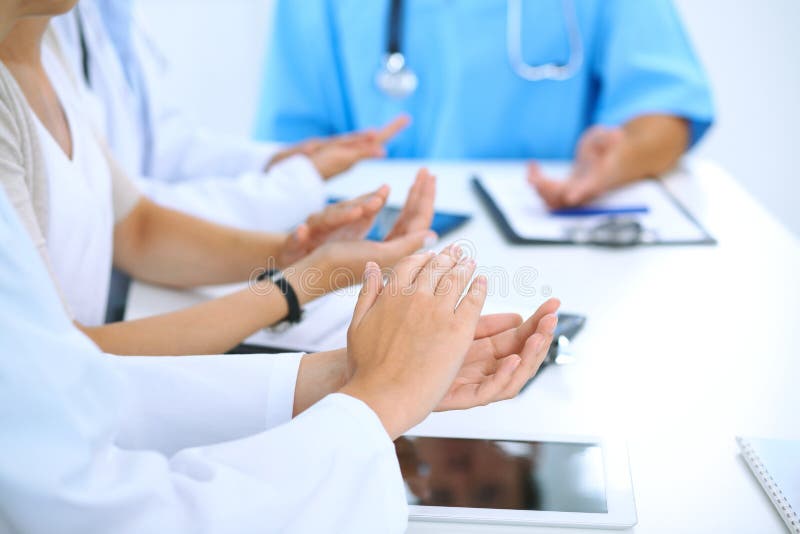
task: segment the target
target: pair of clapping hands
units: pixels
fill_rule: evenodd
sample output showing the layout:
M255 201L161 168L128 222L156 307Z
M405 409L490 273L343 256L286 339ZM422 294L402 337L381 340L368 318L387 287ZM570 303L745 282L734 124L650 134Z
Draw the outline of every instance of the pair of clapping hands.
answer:
M477 266L474 260L463 256L460 247L453 245L438 254L429 252L414 254L403 259L386 275L373 261L366 265L363 286L348 333L347 362L347 382L339 391L364 401L377 414L390 437L395 439L420 422L433 411L464 409L514 397L536 372L547 354L557 322L558 301L550 298L526 321L514 314L480 316L487 294L487 279L483 276L473 277Z
M437 235L430 230L434 212L434 203L436 191L436 178L425 169L421 169L408 193L406 201L392 229L381 243L364 239L387 200L390 188L384 185L374 191L354 199L340 202L312 215L286 237L281 251L276 260L303 303L329 292L360 281L367 261L372 261L383 267L394 265L402 258L435 241Z

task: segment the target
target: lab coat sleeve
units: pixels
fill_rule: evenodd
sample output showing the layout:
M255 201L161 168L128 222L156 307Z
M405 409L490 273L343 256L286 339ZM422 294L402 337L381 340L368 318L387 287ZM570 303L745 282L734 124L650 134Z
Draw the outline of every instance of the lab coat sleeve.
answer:
M601 124L620 125L640 115L655 113L675 115L689 120L691 128L691 146L700 140L713 122L713 105L708 81L671 0L655 0L644 2L621 0L608 0L603 2L599 29L601 43L593 63L594 74L600 85L600 93L594 121Z
M116 358L101 354L91 340L74 327L60 305L54 289L33 246L5 196L0 191L0 292L5 302L0 308L0 496L0 532L24 532L28 534L109 532L124 534L148 532L190 533L339 532L402 532L407 522L407 508L398 464L392 445L376 414L359 400L342 394L329 395L293 420L275 428L237 440L182 450L172 455L150 448L121 447L119 439L133 422L129 410L137 401L126 397L150 395L145 387L135 387L134 371ZM174 395L175 417L199 399L187 395Z
M326 199L323 181L307 157L297 155L280 162L266 173L258 172L245 173L235 177L199 177L188 182L170 182L143 178L138 180L138 186L147 196L159 204L222 224L258 231L285 231L305 220L309 215L324 208Z
M295 386L302 354L282 354L276 355L254 354L239 355L163 357L130 357L110 356L127 379L129 405L126 409L126 422L118 437L117 444L126 448L153 449L169 455L182 449L237 439L273 428L292 419ZM188 404L182 399L193 399Z
M311 137L327 136L352 130L353 126L343 80L336 26L332 12L332 3L326 0L307 0L301 3L291 0L279 0L275 8L273 29L270 42L255 130L255 138L294 142Z
M400 473L393 446L375 414L357 399L338 394L330 395L292 421L274 429L235 441L182 450L171 456L154 450L123 448L115 444L118 428L126 426L126 412L115 407L110 377L85 359L89 342L71 348L60 335L41 345L44 334L29 348L49 351L51 359L65 358L90 364L73 368L68 365L66 379L33 364L22 353L14 364L25 368L21 376L15 372L13 385L4 382L1 394L4 439L0 445L0 532L52 533L54 525L63 533L110 532L121 534L148 532L192 533L339 532L403 532L407 522L407 508ZM89 358L100 359L109 357L95 353ZM182 405L195 399L185 398Z
M238 136L213 132L190 124L178 107L168 105L158 94L160 90L150 89L153 132L152 133L151 151L147 173L152 178L171 181L189 180L205 176L234 176L247 172L264 171L273 156L284 146L277 143L261 143Z

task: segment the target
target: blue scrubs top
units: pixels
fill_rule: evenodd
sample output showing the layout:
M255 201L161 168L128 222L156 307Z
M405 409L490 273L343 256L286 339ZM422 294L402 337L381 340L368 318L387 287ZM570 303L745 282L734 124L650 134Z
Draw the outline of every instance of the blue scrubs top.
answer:
M279 0L256 129L258 139L294 141L379 126L404 111L414 117L413 125L388 146L391 157L455 158L511 158L570 159L581 134L590 124L620 125L642 114L656 113L676 115L690 120L692 145L701 138L712 122L713 110L707 81L671 0L574 0L586 58L576 77L565 81L526 81L513 71L506 49L507 0L406 0L403 48L408 64L418 75L419 86L415 94L399 101L382 93L374 82L386 50L389 0ZM522 45L525 62L534 65L552 62L566 63L570 54L563 0L522 1Z

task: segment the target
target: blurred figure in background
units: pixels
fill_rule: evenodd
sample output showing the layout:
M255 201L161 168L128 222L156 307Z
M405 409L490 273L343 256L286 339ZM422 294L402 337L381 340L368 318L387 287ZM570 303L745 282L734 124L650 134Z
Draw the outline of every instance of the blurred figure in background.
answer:
M272 142L257 142L197 127L182 114L179 104L162 89L170 68L153 41L149 39L137 17L133 0L82 0L74 9L50 22L53 33L77 80L87 91L87 100L95 104L95 120L120 166L146 196L161 205L222 224L256 231L284 231L302 222L325 205L324 182L349 168L360 160L384 155L383 144L407 125L407 117L396 118L381 130L323 139L312 139L290 146ZM123 272L113 271L106 321L123 320L130 280ZM223 99L219 104L224 107L229 100Z
M117 160L128 175L138 179L137 184L147 196L160 204L220 223L247 229L281 231L300 223L310 214L325 207L323 183L363 159L384 156L383 144L407 124L407 118L398 118L379 131L366 130L355 135L309 140L290 146L272 142L257 142L197 127L182 114L180 106L163 88L170 67L139 22L133 0L81 0L74 10L53 20L52 27L59 43L75 74L95 98L96 119ZM223 95L218 105L225 106L236 95Z
M407 112L415 123L392 144L388 153L393 157L575 159L575 167L570 179L560 182L545 178L536 165L531 165L529 180L552 208L584 203L614 187L671 170L684 152L700 140L711 124L714 115L707 81L671 0L580 0L492 0L473 2L379 0L374 2L311 0L301 3L279 0L256 132L258 138L291 141L355 130Z

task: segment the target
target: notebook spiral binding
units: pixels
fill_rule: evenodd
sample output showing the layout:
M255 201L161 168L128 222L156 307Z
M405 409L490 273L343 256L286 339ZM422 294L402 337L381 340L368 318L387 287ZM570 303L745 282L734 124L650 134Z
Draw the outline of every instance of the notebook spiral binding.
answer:
M772 477L749 442L741 437L736 437L737 441L748 464L763 488L773 503L775 507L793 534L800 534L800 516L799 516Z

